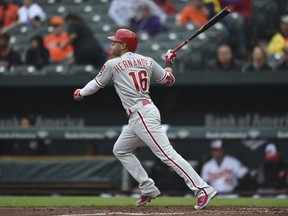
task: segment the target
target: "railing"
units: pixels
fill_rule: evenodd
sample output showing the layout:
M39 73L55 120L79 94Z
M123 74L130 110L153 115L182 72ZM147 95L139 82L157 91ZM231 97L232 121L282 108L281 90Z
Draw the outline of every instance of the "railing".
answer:
M239 71L229 73L225 72L219 72L213 71L209 72L199 71L193 71L179 67L179 69L175 68L176 85L246 85L263 85L288 84L288 72L286 71L269 72L249 73L242 73ZM23 75L20 74L0 73L0 87L53 87L58 86L62 87L69 86L77 86L82 85L86 83L91 79L95 77L98 72L97 70L87 71L83 68L84 69L79 68L79 71L73 72L65 71L57 72L56 65L54 72L44 73L38 73L35 71L30 73L28 72ZM154 84L155 82L151 83Z
M48 138L52 139L75 140L95 140L116 139L120 134L123 126L100 126L98 127L70 128L45 128L33 129L1 128L0 131L0 139L44 139ZM213 139L217 138L226 139L230 139L265 138L270 139L274 138L279 139L288 139L288 127L278 128L215 128L180 126L167 126L167 134L170 139Z

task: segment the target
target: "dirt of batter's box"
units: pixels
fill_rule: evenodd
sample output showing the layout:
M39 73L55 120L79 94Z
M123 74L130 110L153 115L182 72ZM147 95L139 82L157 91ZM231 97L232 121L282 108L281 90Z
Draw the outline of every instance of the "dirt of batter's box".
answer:
M178 206L176 207L171 206L169 207L153 207L146 206L142 207L74 207L52 208L0 208L0 215L3 216L149 216L177 216L193 216L197 215L206 216L222 216L231 215L235 216L237 215L258 216L283 215L288 215L288 208L276 207L278 208L266 207L208 207L202 210L194 210L193 206L189 207Z

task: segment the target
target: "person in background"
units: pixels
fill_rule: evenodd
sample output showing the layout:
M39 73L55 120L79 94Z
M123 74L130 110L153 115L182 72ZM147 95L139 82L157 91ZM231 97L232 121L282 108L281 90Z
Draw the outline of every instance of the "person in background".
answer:
M172 0L155 0L155 2L167 15L171 15L179 13L178 12L178 10L173 3L173 2L170 1Z
M274 55L274 56L283 60L284 63L285 61L285 55L288 55L288 14L281 16L280 21L280 30L272 36L267 46L267 51L269 56Z
M150 0L112 0L110 6L108 10L108 14L113 20L117 26L122 27L130 27L130 23L132 19L139 19L139 15L141 15L141 8L143 4L148 4L150 7L153 15L158 16L162 25L165 23L167 16L166 14L154 1Z
M250 40L253 28L252 23L252 0L218 0L222 8L227 7L232 11L230 15L223 19L223 22L230 33L229 39L232 46L234 50L236 56L244 60L248 54L247 52L250 47L251 49L251 45L255 42Z
M40 155L49 155L49 150L47 144L45 144L42 140L34 139L26 139L20 140L22 139L16 139L18 140L13 140L12 143L8 143L8 154L11 155L28 155L30 156L35 155L33 156ZM34 127L32 119L28 117L25 116L19 119L19 128L24 130L26 129L30 129Z
M279 149L276 144L272 143L268 143L265 147L265 161L260 167L258 171L258 176L257 180L258 188L257 194L267 195L275 195L284 194L288 192L288 165L286 161L285 162L279 150Z
M108 10L108 14L118 27L127 27L130 25L130 21L134 18L135 18L137 13L139 13L139 6L141 5L140 2L138 2L134 0L112 0L110 6Z
M191 22L197 26L197 27L201 27L203 25L208 21L209 13L208 9L205 6L203 2L203 0L192 0L190 4L184 7L180 12L178 17L176 21L176 24L186 24L190 22Z
M23 4L18 11L18 17L17 21L14 22L2 29L2 32L5 32L10 30L16 27L24 25L28 27L34 26L35 27L39 27L46 19L46 14L40 5L36 3L32 0L22 0L22 4Z
M16 21L17 21L17 16L19 8L19 6L11 2L11 0L2 0L2 1L0 4L0 27L1 29L6 27L10 25Z
M64 30L64 20L62 17L58 16L53 16L50 20L50 24L53 28L53 32L49 34L44 37L44 43L45 47L49 50L51 61L54 62L60 63L67 60L67 61L73 57L73 48L71 44L68 44L66 48L62 49L60 45L68 41L69 37L68 33Z
M239 180L244 178L248 173L248 168L236 158L226 154L224 149L222 140L218 139L217 140L213 140L210 144L211 151L212 157L210 160L203 164L201 175L204 181L205 181L218 191L219 194L231 194L235 193L235 189L239 184Z
M150 5L146 4L143 4L141 8L141 16L139 20L137 19L132 19L131 22L131 26L133 26L134 32L136 32L138 34L146 34L151 38L164 31L162 30L164 30L163 26L160 21L159 17L152 14L151 10Z
M69 37L67 41L61 44L61 49L66 49L68 45L72 45L74 50L74 54L73 59L69 64L70 67L74 64L81 65L85 65L89 64L95 66L93 67L100 68L104 64L107 58L107 54L100 44L94 37L93 33L89 27L85 23L80 16L74 13L68 13L64 20L67 24L68 28L68 33Z
M217 51L217 55L216 59L212 60L209 63L208 61L207 68L206 66L207 71L220 71L227 72L238 71L240 72L242 68L242 64L237 60L234 57L234 55L231 46L228 44L222 44L218 47Z
M44 66L48 64L49 64L49 60L50 58L48 49L44 47L44 45L43 38L40 36L35 36L30 39L30 46L26 53L25 59L25 63L28 65L32 65L36 67L37 69L41 69Z
M243 72L255 72L268 71L272 71L272 67L270 67L267 63L267 57L265 49L261 46L255 46L252 52L252 58L250 63L244 67Z
M230 9L232 10L230 11L236 12L240 15L250 20L252 17L252 0L219 0L220 5L222 8L227 7Z
M9 41L10 41L10 35L6 33L0 33L0 66L10 69L12 65L13 66L14 66L22 64L22 61L19 53L13 50L13 49Z
M203 2L208 10L209 12L209 19L211 18L219 12L221 11L221 6L219 0L203 0Z

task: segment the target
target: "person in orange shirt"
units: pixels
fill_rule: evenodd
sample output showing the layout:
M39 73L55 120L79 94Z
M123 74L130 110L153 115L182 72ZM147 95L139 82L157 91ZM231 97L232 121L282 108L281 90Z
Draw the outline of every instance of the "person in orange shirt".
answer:
M8 26L15 22L17 20L17 16L19 8L19 6L15 4L11 3L11 0L2 0L2 2L0 5L0 27L3 28Z
M63 49L61 46L63 44L69 39L69 37L68 33L64 31L64 20L62 17L58 16L53 16L50 20L50 24L53 28L53 32L52 33L47 35L44 39L44 43L45 47L49 50L50 56L52 61L59 63L63 61L65 61L72 58L73 54L73 49L72 45L69 45Z
M205 6L203 2L203 0L192 0L191 4L188 5L183 8L180 12L178 17L176 21L177 24L185 24L190 22L194 23L197 27L199 27L205 24L208 20L209 14L208 10Z

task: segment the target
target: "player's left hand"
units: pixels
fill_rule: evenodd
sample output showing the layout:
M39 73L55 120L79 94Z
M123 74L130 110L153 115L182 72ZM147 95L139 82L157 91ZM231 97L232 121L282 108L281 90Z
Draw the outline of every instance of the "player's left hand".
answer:
M80 93L80 89L76 89L73 94L74 99L77 100L78 100L78 101L83 99L83 97Z
M172 67L174 60L176 57L176 52L172 51L174 50L169 49L166 53L165 55L166 63L166 67Z

